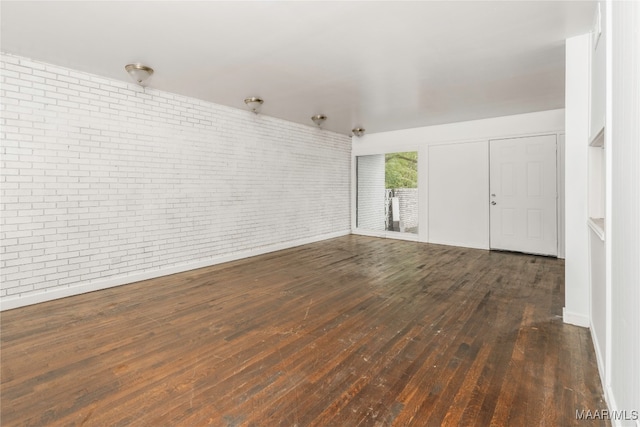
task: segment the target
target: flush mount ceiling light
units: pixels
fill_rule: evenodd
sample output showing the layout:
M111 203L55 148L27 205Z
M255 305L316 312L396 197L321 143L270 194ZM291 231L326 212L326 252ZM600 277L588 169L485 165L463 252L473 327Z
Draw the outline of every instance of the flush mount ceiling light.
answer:
M360 137L365 134L365 129L360 127L355 127L357 128L352 129L352 132L355 136Z
M325 115L319 114L311 117L312 120L319 128L322 124L327 118Z
M154 70L150 67L137 63L135 64L129 64L125 66L125 69L131 76L139 85L144 86L144 82L153 74Z
M246 98L244 101L247 106L256 114L257 114L260 108L264 101L260 98L256 97L249 97L251 98Z

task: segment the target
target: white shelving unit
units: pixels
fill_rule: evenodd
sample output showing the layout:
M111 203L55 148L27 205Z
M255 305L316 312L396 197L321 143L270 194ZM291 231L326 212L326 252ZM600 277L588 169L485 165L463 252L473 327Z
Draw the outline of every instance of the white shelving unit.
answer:
M604 127L602 127L589 143L589 162L588 169L589 177L588 192L589 216L588 225L603 241L605 238L605 210L606 188L605 137Z

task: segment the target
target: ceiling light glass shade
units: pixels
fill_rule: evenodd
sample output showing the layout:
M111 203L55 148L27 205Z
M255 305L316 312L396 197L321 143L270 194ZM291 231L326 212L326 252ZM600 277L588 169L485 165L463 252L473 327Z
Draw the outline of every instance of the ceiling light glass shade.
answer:
M365 129L363 128L357 127L353 129L352 128L352 132L355 136L360 137L365 133Z
M139 85L144 86L144 82L154 73L154 70L150 67L140 64L129 64L125 66L125 69L131 76Z
M260 108L264 101L260 98L256 97L249 97L251 98L246 98L244 101L245 103L251 110L252 111L257 114Z
M327 118L325 115L319 114L311 117L312 121L318 126L321 126L322 124Z

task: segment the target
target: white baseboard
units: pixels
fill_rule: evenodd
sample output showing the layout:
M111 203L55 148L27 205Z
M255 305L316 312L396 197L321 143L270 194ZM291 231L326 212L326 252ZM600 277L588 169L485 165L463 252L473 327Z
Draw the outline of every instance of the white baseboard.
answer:
M605 359L604 361L605 354L601 351L603 350L600 346L597 334L595 329L591 324L590 328L590 333L595 352L597 365L600 377L602 388L606 394L607 386L607 380L605 376L606 371L605 366ZM611 408L611 406L608 407Z
M351 230L351 234L371 237L384 238L399 240L414 241L418 241L418 235L411 233L405 233L390 231L375 231L365 230L356 228Z
M623 418L625 415L630 418L633 416L629 413L632 411L639 411L640 409L632 408L619 408L616 402L613 390L610 386L604 387L605 393L605 399L608 406L610 412L615 412L624 414ZM631 419L622 420L624 419L616 419L620 417L613 417L610 420L613 427L640 427L640 418L635 420Z
M351 230L351 233L355 235L359 235L371 237L385 238L385 231L376 231L366 230L355 228Z
M605 399L609 408L610 412L616 412L620 411L628 417L631 417L630 411L634 410L636 411L640 410L640 409L633 408L629 409L625 408L619 408L616 402L612 388L609 386L604 389L605 391ZM613 427L640 427L640 419L633 420L629 419L624 420L622 419L616 419L619 417L613 417L610 420Z
M590 326L590 322L588 316L576 313L570 312L564 306L563 311L563 319L564 323L565 323L588 328Z
M603 386L604 388L603 389L605 393L605 400L609 409L612 410L616 410L617 408L616 402L613 394L613 390L608 386ZM612 426L617 427L621 427L622 425L621 421L619 420L611 420L611 422Z
M442 240L431 240L427 243L442 245L460 247L466 248L486 250L490 250L489 244L476 244L465 242L452 241Z
M342 231L291 241L283 242L235 253L219 256L204 260L136 274L105 279L59 289L55 289L34 294L29 294L22 296L15 296L3 297L0 302L0 311L8 310L58 299L81 294L128 284L136 282L210 266L264 254L338 237L349 235L351 230Z

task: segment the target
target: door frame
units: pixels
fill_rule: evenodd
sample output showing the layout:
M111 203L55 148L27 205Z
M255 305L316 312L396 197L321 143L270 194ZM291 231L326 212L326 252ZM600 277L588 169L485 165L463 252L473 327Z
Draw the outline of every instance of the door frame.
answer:
M556 176L556 207L555 211L556 225L556 258L565 258L565 205L564 207L565 191L564 175L565 167L565 158L564 154L565 146L565 131L558 131L556 132L550 132L522 135L498 137L488 139L487 156L489 164L489 191L487 194L487 208L489 211L489 246L490 250L494 250L491 246L491 153L491 141L521 139L534 137L555 136L556 140L556 154L555 158ZM532 255L547 256L553 257L555 255L536 254L532 253Z

